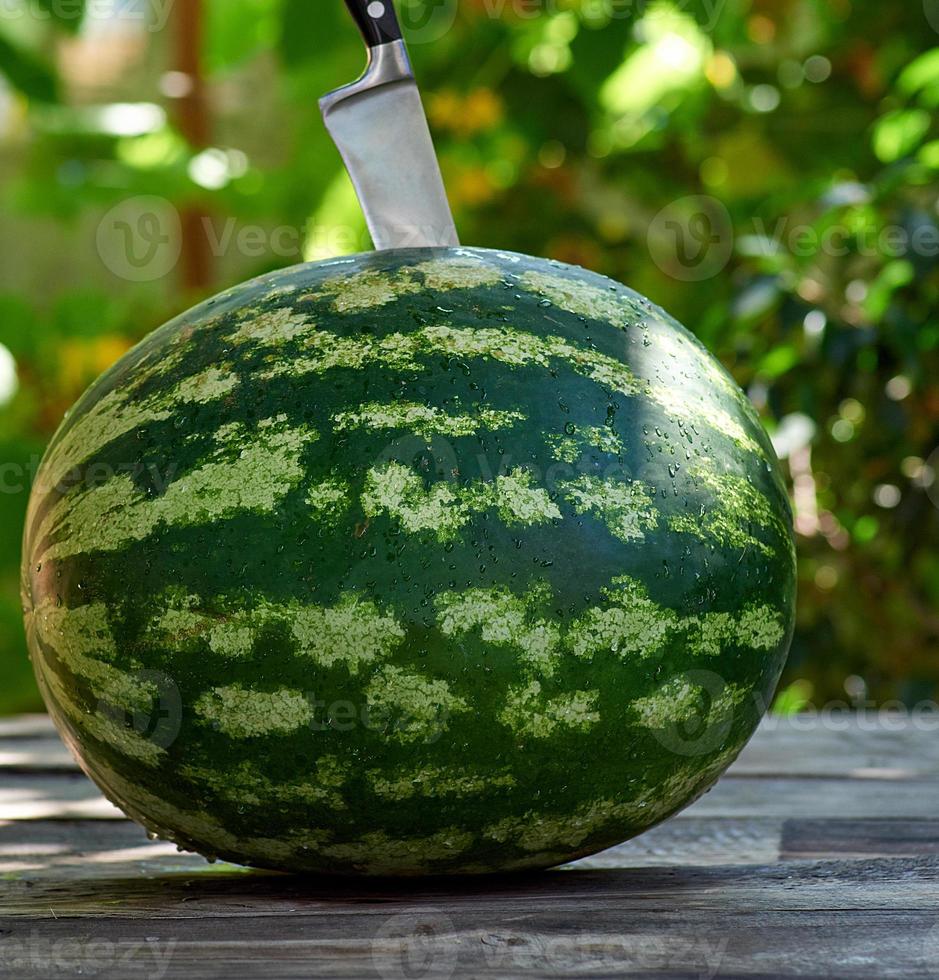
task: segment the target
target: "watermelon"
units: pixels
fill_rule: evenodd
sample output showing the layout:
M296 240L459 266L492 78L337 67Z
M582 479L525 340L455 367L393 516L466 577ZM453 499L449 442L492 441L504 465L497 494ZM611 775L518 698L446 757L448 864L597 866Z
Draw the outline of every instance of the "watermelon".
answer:
M745 395L690 333L642 296L606 278L555 262L480 248L387 251L293 267L233 288L156 330L95 383L67 416L46 452L33 489L25 534L22 589L30 652L44 697L62 736L101 791L153 834L206 856L270 869L348 874L468 874L551 867L624 841L683 808L711 786L751 735L774 690L791 637L795 582L790 508L770 443Z

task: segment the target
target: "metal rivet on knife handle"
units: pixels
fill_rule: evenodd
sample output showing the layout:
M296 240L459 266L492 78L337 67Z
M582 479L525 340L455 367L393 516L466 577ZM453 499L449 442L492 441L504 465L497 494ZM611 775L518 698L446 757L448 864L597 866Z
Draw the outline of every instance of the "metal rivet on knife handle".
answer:
M393 5L391 0L344 0L368 47L371 48L402 39L402 34Z

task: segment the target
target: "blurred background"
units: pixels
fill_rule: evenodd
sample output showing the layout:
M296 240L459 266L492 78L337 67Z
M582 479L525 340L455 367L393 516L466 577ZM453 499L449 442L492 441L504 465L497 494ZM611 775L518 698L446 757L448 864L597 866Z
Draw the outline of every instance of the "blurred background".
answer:
M796 639L775 706L781 713L841 701L858 707L897 699L909 706L939 696L939 128L939 0L398 0L463 241L558 258L614 276L669 309L717 354L753 399L774 439L793 493L800 564L800 604ZM28 490L43 448L65 412L92 380L146 333L208 294L272 268L370 248L350 185L319 118L315 99L360 73L364 49L339 0L0 0L0 713L41 708L24 647L18 591L19 543Z

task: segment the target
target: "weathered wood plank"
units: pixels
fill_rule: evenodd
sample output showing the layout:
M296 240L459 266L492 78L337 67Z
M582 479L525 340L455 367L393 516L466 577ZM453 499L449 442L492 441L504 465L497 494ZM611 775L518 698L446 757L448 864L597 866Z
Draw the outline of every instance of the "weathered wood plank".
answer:
M38 774L26 772L7 775L0 782L0 821L18 820L79 819L125 819L122 813L105 799L90 780L81 773L46 773Z
M899 780L867 778L858 779L781 777L741 778L730 772L709 792L684 813L698 817L726 817L731 816L820 818L846 816L871 817L893 817L899 815L914 819L929 819L939 813L939 781L921 778Z
M782 859L856 856L867 857L901 855L939 855L939 819L913 820L902 818L867 819L865 818L824 820L788 820L783 824L780 847Z
M24 771L30 772L76 772L80 771L73 757L57 735L43 737L33 736L0 739L0 773Z
M147 924L116 918L84 929L67 920L50 920L26 934L0 940L3 961L0 976L20 979L39 966L46 978L81 973L119 980L135 975L190 980L235 976L256 978L553 977L740 977L933 978L936 953L935 918L912 912L782 912L704 913L694 910L679 918L638 909L626 918L614 908L582 910L576 915L567 910L518 909L509 915L480 905L455 917L439 907L410 912L391 905L364 920L334 911L323 914L313 935L307 917L238 920L236 931L225 920L195 919ZM0 935L12 925L0 919Z
M737 775L837 776L859 778L908 778L918 776L935 777L939 772L939 712L905 717L882 714L853 716L840 714L812 716L767 717L734 765L733 770Z
M55 736L55 730L49 717L43 714L31 714L0 718L0 739L27 737L50 737Z
M607 908L629 916L638 911L685 914L693 910L729 912L906 910L923 912L938 918L939 862L931 858L881 858L862 861L826 861L705 867L683 866L584 870L576 867L535 875L468 879L375 881L288 876L219 866L178 873L160 873L157 867L139 868L129 877L114 875L68 880L25 878L3 881L1 914L11 919L83 918L100 920L112 917L156 919L195 917L272 917L297 914L322 915L331 911L354 918L386 912L389 902L404 912L443 906L456 916L482 907L500 917L539 909L561 911L574 916Z

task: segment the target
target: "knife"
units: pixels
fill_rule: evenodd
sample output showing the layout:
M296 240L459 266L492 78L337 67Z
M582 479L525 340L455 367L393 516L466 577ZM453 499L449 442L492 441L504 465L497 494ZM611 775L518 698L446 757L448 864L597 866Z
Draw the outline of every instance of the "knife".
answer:
M344 0L369 48L367 69L358 80L324 96L319 103L325 124L338 148L352 180L377 250L410 247L451 246L459 243L428 125L392 0Z

